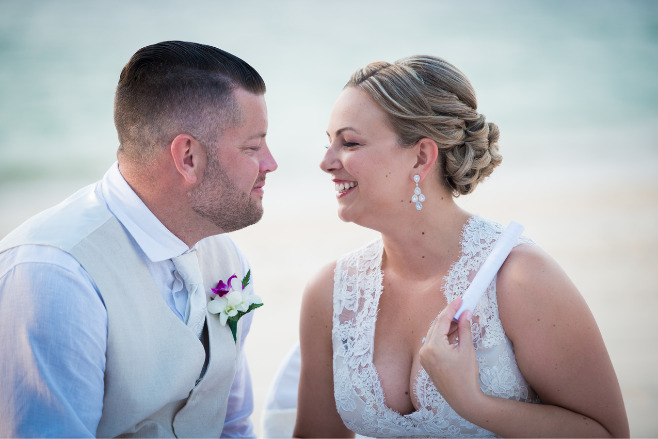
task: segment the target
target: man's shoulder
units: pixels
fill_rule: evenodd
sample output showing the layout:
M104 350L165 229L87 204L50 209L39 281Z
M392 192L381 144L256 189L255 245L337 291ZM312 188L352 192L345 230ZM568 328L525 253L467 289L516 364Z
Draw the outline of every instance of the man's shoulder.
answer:
M46 271L60 271L64 273L78 273L81 269L79 262L69 253L53 246L28 244L15 247L0 253L0 277L6 275L8 271L15 267L22 266L28 267L27 269L32 271L41 275Z
M108 220L114 217L97 194L97 184L92 184L81 189L60 203L35 215L16 228L0 241L0 251L26 244L49 245L66 250L70 249L83 237L90 233Z

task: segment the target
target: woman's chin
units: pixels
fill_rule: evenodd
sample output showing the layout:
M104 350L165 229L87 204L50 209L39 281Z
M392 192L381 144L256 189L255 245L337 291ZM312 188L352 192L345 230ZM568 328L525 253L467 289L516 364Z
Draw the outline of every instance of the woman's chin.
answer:
M337 212L339 219L343 221L344 222L354 222L354 217L349 211L349 209L347 209L343 206L339 206Z
M364 212L359 213L351 209L347 209L339 207L338 212L338 216L341 221L348 223L352 223L363 227L370 228L371 225L369 220L369 216L362 213Z

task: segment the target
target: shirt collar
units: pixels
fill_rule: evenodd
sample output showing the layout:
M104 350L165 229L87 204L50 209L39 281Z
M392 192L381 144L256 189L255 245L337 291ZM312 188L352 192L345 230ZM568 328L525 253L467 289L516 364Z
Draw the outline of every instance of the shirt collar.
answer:
M167 229L147 207L122 176L119 169L118 162L115 162L106 173L101 182L101 190L109 209L127 230L149 259L154 262L170 259L189 250L187 245Z

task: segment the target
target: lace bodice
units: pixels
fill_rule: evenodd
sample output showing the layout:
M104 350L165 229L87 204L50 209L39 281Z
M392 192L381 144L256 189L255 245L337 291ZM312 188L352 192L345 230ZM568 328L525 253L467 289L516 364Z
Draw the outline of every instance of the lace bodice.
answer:
M416 436L451 437L495 436L490 432L481 428L460 417L448 404L434 386L426 371L421 368L415 378L413 390L421 409L405 416L387 407L385 397L373 359L374 339L379 300L383 287L383 274L381 268L383 245L380 239L365 247L349 254L339 260L335 269L333 307L333 357L335 398L338 411L345 425L358 434L373 437L412 437ZM473 342L479 367L479 383L485 394L528 402L539 402L537 395L529 386L519 370L511 342L506 336L499 317L496 293L496 283L494 278L474 312L472 323ZM501 225L476 216L469 219L463 228L461 258L454 264L444 279L442 288L448 303L463 293L504 229ZM518 243L531 243L528 239L522 237Z

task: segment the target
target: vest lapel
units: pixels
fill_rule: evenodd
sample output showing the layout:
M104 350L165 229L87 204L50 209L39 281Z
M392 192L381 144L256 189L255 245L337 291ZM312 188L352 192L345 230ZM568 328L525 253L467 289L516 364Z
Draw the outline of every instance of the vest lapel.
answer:
M208 369L197 385L190 394L184 407L180 409L174 418L173 424L174 432L178 437L207 437L211 434L216 437L220 436L223 428L230 389L234 379L237 359L236 346L229 328L220 325L217 316L207 315L207 323L209 343L209 358Z
M237 365L237 353L241 346L234 341L229 325L222 326L217 315L206 312L206 323L208 331L209 359L207 371L191 393L186 403L175 416L173 424L175 434L179 437L192 437L207 436L211 430L216 436L220 436L223 428L228 400ZM240 264L226 236L221 235L208 238L197 245L199 262L204 280L204 288L209 300L211 293L211 288L216 286L220 279L225 281L233 274L239 275Z

